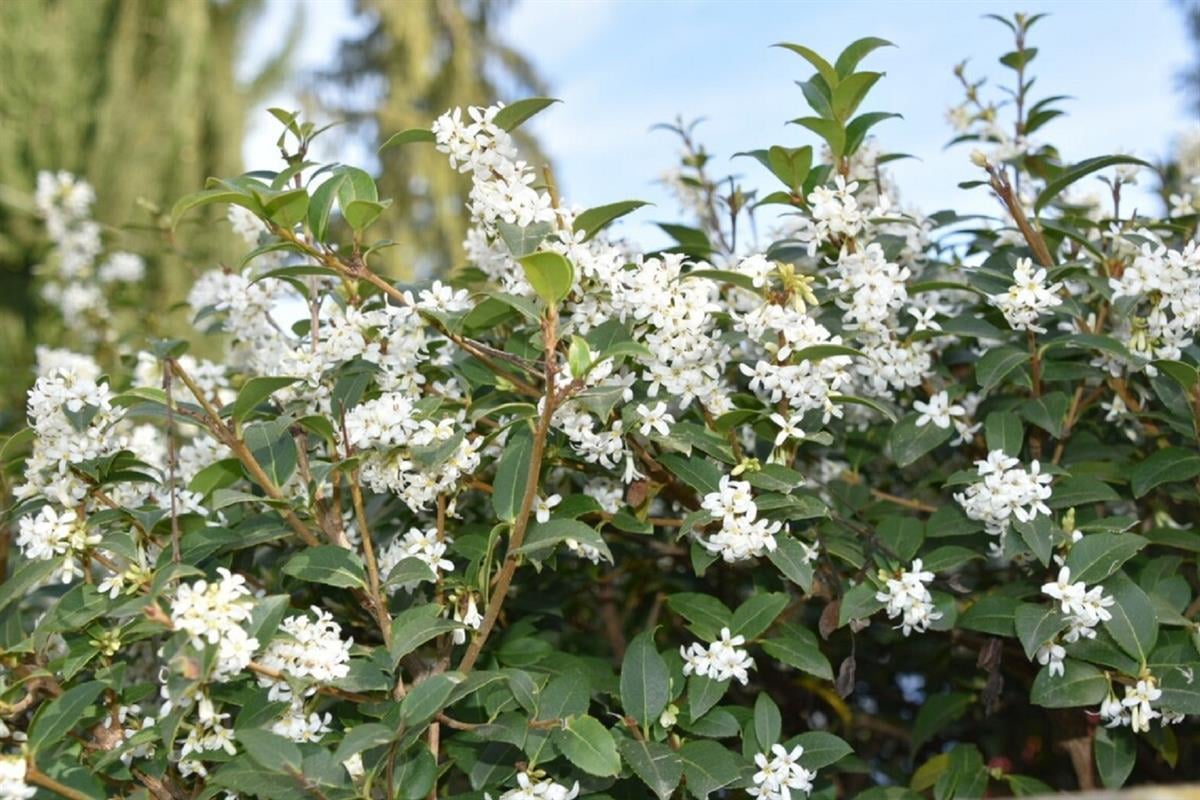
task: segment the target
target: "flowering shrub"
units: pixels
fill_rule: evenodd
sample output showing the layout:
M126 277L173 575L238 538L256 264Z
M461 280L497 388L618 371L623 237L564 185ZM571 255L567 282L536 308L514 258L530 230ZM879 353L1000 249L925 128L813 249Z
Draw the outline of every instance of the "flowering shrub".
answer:
M1173 778L1198 759L1186 715L1200 713L1195 553L1200 383L1193 333L1200 322L1200 261L1193 214L1165 222L1130 213L1120 196L1145 164L1125 155L1064 165L1040 136L1057 100L1030 101L1028 30L1037 18L1015 17L1016 48L1000 59L1016 75L1011 104L992 106L961 69L968 102L951 113L1003 215L990 221L902 209L870 130L891 115L858 110L880 74L859 67L883 40L860 39L830 62L805 46L785 45L816 72L800 85L812 113L795 121L823 143L747 152L783 187L761 198L713 183L692 141L677 180L700 225L664 224L676 246L639 254L607 229L640 202L575 209L518 152L509 133L551 100L453 111L384 145L435 148L471 180L469 266L421 288L386 279L387 245L368 234L389 205L364 170L306 161L314 126L281 111L286 170L221 179L175 206L176 223L201 204L223 203L250 250L240 265L203 274L187 299L200 331L227 334L219 363L187 355L184 341L158 341L106 376L83 355L47 359L28 399L28 427L3 446L14 500L9 577L0 589L2 651L0 797L142 797L495 798L966 797ZM752 205L782 208L772 245L739 250L735 226ZM1088 203L1070 192L1093 172L1103 175L1112 202ZM95 280L134 278L133 261L120 261ZM87 208L71 189L61 208Z

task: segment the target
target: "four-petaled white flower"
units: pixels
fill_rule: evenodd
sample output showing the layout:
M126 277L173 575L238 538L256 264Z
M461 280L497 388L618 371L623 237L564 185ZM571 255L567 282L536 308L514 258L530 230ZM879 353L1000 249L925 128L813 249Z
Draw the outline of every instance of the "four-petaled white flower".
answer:
M660 436L667 436L670 432L670 425L675 424L675 419L667 410L667 404L660 401L651 408L644 404L639 404L635 410L641 420L639 428L639 432L644 436L648 436L652 430L657 432Z
M923 427L931 423L942 429L949 429L954 419L965 416L966 412L963 406L950 403L948 392L943 390L930 396L929 402L915 401L912 406L919 414L916 423L917 427Z
M549 521L551 515L552 509L562 502L562 497L558 494L552 494L544 498L539 497L536 502L536 518L537 522L542 523Z

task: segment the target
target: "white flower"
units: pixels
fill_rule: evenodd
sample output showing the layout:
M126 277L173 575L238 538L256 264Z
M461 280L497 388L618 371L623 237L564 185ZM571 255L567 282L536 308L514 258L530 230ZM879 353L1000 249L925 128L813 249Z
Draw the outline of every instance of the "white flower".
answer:
M1036 654L1036 658L1038 663L1049 666L1049 673L1052 677L1056 675L1061 676L1064 674L1064 667L1065 649L1060 645L1052 641L1047 641L1040 646Z
M1046 285L1047 274L1045 268L1034 268L1030 259L1023 258L1018 261L1014 270L1013 283L1006 293L989 296L990 302L1001 310L1010 326L1015 330L1027 330L1041 333L1046 331L1037 324L1039 316L1062 304L1058 293L1062 288L1062 284Z
M722 522L722 528L717 533L702 541L703 546L711 552L720 554L725 561L731 563L762 556L777 549L776 535L782 528L782 523L757 518L758 510L753 501L750 483L734 480L726 474L721 478L718 491L705 495L701 507Z
M1151 708L1151 703L1158 700L1163 692L1157 688L1157 681L1150 675L1133 685L1125 687L1125 696L1121 703L1130 715L1130 726L1135 733L1148 731L1150 721L1160 716L1160 712Z
M793 414L787 417L777 413L770 414L770 419L780 430L774 441L774 446L779 447L790 439L801 440L807 435L799 426L803 418L803 414Z
M522 772L517 775L518 787L509 790L500 796L499 800L573 800L579 795L580 787L576 781L570 789L548 777L531 777L529 773ZM484 794L490 800L490 795Z
M748 682L748 670L754 668L754 661L742 647L745 643L744 636L731 636L730 628L722 628L719 639L706 648L698 643L692 643L687 649L681 646L680 651L684 661L683 672L684 676L693 674L719 681L725 681L735 677L743 686Z
M549 521L552 509L562 502L562 497L558 494L553 494L543 498L539 497L536 502L536 518L537 522L542 523Z
M916 422L917 427L923 427L931 423L942 429L949 429L954 418L962 417L967 413L962 405L951 405L948 393L943 390L931 396L928 402L915 401L912 406L920 414Z
M767 800L792 800L792 791L799 791L806 795L812 791L815 773L799 765L798 761L803 754L803 747L798 745L789 752L783 745L773 744L769 752L762 752L755 755L754 760L758 770L752 778L754 785L746 790L749 795Z
M886 578L886 591L881 591L876 594L876 599L886 604L886 612L889 619L902 618L898 626L906 637L914 630L919 633L926 631L931 623L942 618L943 614L934 607L933 599L926 586L935 578L934 573L924 570L922 559L914 559L910 569L902 569L892 577Z
M37 794L37 787L27 784L25 780L27 764L23 755L0 755L0 800L27 800Z
M246 668L258 647L258 641L248 635L241 626L251 616L253 604L243 576L233 574L223 567L218 569L219 581L200 580L190 585L180 584L171 606L171 619L175 629L185 631L190 635L193 646L201 649L206 643L217 645L217 661L213 679L217 681L227 680Z
M329 684L349 674L350 649L354 639L342 640L341 627L329 612L315 606L311 608L316 621L305 615L288 616L280 626L279 633L263 652L259 663L297 679L305 679L318 684ZM272 701L290 699L292 695L290 684L258 674L259 685L272 687L269 696Z
M635 410L642 420L638 431L644 436L648 436L653 429L661 436L667 436L670 432L670 425L674 424L675 420L673 416L667 412L667 404L659 401L652 409L643 404L639 404Z
M1028 523L1040 515L1050 515L1050 509L1045 503L1052 495L1050 484L1052 476L1041 473L1039 463L1033 460L1028 470L1021 468L1017 459L1008 456L1001 450L992 450L986 460L976 461L977 473L983 480L969 486L966 491L954 495L968 517L983 522L987 531L999 537L1007 532L1012 519Z
M437 531L433 529L424 531L418 528L412 528L401 537L395 540L380 552L378 562L380 574L386 576L402 561L407 558L415 558L427 564L437 577L442 571L454 571L455 565L446 555L450 540L448 536L440 539Z

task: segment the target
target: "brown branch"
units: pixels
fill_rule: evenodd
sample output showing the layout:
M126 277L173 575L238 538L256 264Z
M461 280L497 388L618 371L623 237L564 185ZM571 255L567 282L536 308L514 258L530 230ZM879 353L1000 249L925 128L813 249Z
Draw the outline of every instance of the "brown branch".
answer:
M488 601L484 617L479 630L473 638L457 668L462 672L469 672L476 662L497 620L517 566L518 550L522 545L533 509L538 487L545 446L556 403L555 387L557 336L557 313L552 307L542 325L545 359L545 393L542 410L534 438L526 485L519 512L514 522L504 562Z

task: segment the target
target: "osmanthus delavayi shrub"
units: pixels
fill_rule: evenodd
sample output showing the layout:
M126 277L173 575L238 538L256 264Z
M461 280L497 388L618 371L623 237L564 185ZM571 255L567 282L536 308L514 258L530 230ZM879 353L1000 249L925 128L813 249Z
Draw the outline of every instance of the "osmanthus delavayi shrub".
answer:
M952 112L1000 216L918 215L899 204L871 129L892 115L861 109L879 74L861 64L884 40L860 39L831 61L793 44L810 112L796 120L816 144L747 151L779 185L761 199L708 179L709 157L690 141L678 189L696 203L697 223L663 225L678 243L660 252L637 253L607 229L639 202L573 209L517 150L509 132L552 101L450 111L428 129L399 132L385 146L435 147L471 181L469 265L427 286L394 285L371 224L391 210L363 169L306 160L315 127L281 111L286 170L219 179L175 207L176 222L201 204L222 203L249 246L244 262L203 273L187 298L200 333L224 332L225 355L214 362L184 353L184 341L158 341L103 376L85 355L47 357L28 401L28 427L3 446L12 496L7 580L0 588L2 663L0 797L484 798L973 797L1178 778L1196 769L1196 734L1185 715L1200 713L1196 586L1200 287L1195 214L1156 220L1120 201L1124 187L1150 174L1129 155L1065 164L1041 137L1060 100L1031 95L1029 17L1014 18L1017 48L1002 57L1016 84L999 106L960 70L968 100ZM751 202L781 209L771 245L746 253L732 230ZM1076 193L1085 177L1103 179L1109 197L1094 203ZM82 219L75 186L45 196Z

